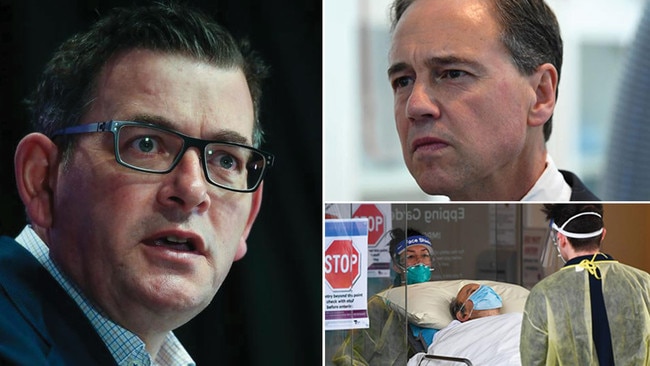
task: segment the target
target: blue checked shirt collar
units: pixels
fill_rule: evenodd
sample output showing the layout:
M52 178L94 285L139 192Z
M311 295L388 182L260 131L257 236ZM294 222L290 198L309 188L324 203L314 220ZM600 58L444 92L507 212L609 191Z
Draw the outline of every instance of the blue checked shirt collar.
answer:
M28 250L46 269L73 299L82 310L107 346L117 363L121 366L195 366L194 362L182 345L172 332L169 332L155 360L151 359L145 348L145 344L136 335L113 322L97 309L93 305L80 291L73 283L68 280L49 257L49 248L38 236L30 226L26 226L15 240Z

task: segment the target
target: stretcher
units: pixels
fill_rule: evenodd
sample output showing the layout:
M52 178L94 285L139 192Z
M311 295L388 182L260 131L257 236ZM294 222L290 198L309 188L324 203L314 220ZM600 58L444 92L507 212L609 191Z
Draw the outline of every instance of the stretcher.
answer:
M463 363L469 366L473 366L472 362L466 358L458 357L443 356L437 355L432 355L426 354L420 361L418 365L420 365L427 366L422 364L424 363L422 362L429 360L437 360L453 362L459 363Z

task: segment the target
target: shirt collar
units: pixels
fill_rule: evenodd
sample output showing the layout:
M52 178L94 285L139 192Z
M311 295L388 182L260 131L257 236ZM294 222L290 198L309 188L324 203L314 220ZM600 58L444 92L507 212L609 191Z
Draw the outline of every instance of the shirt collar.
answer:
M614 258L606 254L602 253L597 253L596 255L592 254L591 254L575 257L571 259L566 262L565 267L579 264L582 260L586 259L596 261L609 261L614 260Z
M78 305L89 320L119 365L130 365L134 364L164 366L195 366L194 362L175 335L170 330L155 360L151 360L149 355L146 351L144 342L134 334L110 320L85 297L74 283L69 280L59 269L49 256L49 248L30 226L26 226L16 239L17 242L27 249L56 280Z
M570 186L566 182L549 154L546 154L546 167L542 174L534 185L527 194L523 197L521 201L570 201L572 191Z

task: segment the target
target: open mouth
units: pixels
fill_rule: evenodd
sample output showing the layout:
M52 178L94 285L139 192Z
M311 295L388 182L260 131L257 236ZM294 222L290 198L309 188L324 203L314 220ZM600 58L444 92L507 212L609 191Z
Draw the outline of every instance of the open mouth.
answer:
M196 250L196 247L192 240L187 238L181 238L174 236L166 236L153 240L152 244L155 246L168 248L173 250L187 252L192 252Z

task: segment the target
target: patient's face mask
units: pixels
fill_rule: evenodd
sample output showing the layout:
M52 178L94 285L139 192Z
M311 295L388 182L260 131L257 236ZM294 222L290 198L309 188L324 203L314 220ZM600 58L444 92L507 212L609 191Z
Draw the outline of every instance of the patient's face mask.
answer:
M431 276L431 268L427 265L420 263L413 266L408 267L406 273L406 280L407 284L413 284L425 282L430 280Z
M463 305L465 308L465 303L470 299L473 303L473 310L486 310L500 308L502 307L502 300L500 296L490 287L485 285L481 285L477 290L470 295Z

